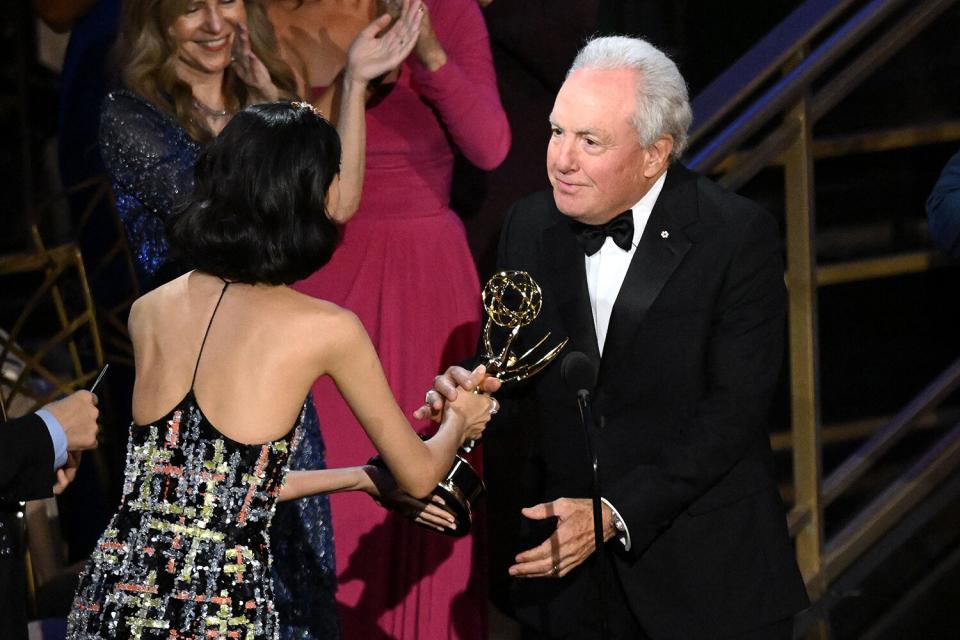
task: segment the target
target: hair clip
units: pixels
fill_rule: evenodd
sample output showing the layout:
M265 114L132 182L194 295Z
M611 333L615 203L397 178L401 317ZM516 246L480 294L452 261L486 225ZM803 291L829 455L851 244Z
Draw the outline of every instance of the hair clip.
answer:
M306 109L310 110L313 114L319 117L324 118L324 117L320 110L316 108L313 104L305 101L291 101L290 103L292 107L299 109Z

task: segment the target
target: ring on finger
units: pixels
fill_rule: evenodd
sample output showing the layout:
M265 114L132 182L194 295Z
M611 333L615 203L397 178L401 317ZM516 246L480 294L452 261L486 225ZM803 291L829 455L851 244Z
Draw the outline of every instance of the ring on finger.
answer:
M491 397L491 405L489 411L490 415L494 415L498 413L499 409L499 404L496 399Z

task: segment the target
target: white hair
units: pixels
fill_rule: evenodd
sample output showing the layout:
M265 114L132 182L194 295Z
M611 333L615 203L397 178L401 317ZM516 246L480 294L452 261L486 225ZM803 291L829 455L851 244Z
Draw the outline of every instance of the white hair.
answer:
M686 84L675 63L661 51L643 39L620 36L609 36L591 39L578 54L568 72L567 76L578 70L585 69L611 70L618 69L631 69L640 74L633 123L642 145L649 146L666 133L672 136L674 144L670 159L678 159L686 146L688 129L692 121L692 117Z

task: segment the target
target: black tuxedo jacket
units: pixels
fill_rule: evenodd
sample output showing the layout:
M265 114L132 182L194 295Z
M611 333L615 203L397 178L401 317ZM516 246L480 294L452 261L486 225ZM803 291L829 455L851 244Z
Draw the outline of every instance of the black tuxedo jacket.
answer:
M767 425L768 411L782 362L785 304L781 242L776 221L758 206L681 167L673 166L644 230L613 309L602 358L598 349L586 282L584 259L567 219L556 208L550 192L539 193L516 204L507 217L499 245L498 268L527 270L542 287L543 309L536 321L519 333L528 344L551 331L550 345L568 336L568 351L582 351L599 366L593 411L603 426L599 438L602 493L626 520L633 543L628 553L617 540L606 544L617 590L644 631L653 639L726 637L790 616L808 604L786 528L785 513L773 476ZM590 496L591 472L574 392L561 381L559 362L552 364L541 375L500 394L515 405L503 414L526 432L529 448L522 482L528 503ZM523 621L543 628L549 637L567 637L583 620L596 620L596 589L590 560L561 580L516 580L515 603ZM531 548L546 539L555 523L522 525L521 549Z
M19 501L45 498L52 495L54 452L50 435L42 419L32 414L0 424L0 638L15 640L26 637L26 601L23 553L20 537Z

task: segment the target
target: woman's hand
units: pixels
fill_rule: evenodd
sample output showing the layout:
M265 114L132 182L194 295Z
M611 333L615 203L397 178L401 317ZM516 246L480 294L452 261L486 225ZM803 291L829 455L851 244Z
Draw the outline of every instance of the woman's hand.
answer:
M358 34L348 49L345 71L345 80L366 84L375 78L397 67L410 53L418 42L422 19L425 13L421 0L403 0L401 16L391 26L392 16L388 13L379 16Z
M425 5L423 8L423 19L420 28L420 34L416 44L415 52L422 63L428 70L435 71L446 64L447 60L447 55L433 29L428 10Z
M455 399L447 401L444 410L444 418L441 426L445 426L453 419L459 418L461 423L461 447L465 442L479 440L489 420L499 409L499 404L496 399L486 394L472 393L460 388ZM482 377L486 370L481 364L473 373Z
M267 69L263 63L252 51L250 44L248 30L245 24L234 23L233 58L232 67L242 82L247 85L252 103L271 102L279 99L279 90L273 81Z
M446 372L434 378L434 387L426 392L424 404L413 412L413 417L418 420L429 419L439 423L442 417L445 400L454 400L458 396L457 389L462 388L468 391L479 389L484 392L493 393L500 389L501 381L497 378L486 374L486 370L479 367L473 371L469 371L459 366L450 366Z
M399 513L408 519L420 524L442 531L446 529L455 529L457 525L455 516L444 508L445 504L442 498L438 496L431 496L429 501L419 500L402 491L398 488L392 475L385 469L372 465L368 465L363 468L370 479L370 484L363 489L380 504L386 508Z

